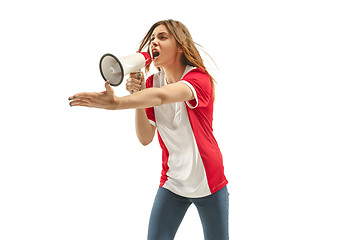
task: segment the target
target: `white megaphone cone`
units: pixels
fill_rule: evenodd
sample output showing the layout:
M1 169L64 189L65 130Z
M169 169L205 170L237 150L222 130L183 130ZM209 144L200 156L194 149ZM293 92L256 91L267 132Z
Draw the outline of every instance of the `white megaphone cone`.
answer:
M100 62L100 70L101 74L105 81L110 81L110 85L117 86L121 84L123 80L124 76L125 76L131 73L140 72L140 70L151 62L151 56L146 52L137 52L137 53L130 55L118 58L111 54L106 54L101 57Z

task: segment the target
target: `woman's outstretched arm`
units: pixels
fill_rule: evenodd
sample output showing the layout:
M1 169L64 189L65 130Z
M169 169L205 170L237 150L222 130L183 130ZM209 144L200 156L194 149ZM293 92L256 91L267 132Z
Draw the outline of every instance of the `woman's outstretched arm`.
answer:
M100 92L85 92L76 94L69 98L70 106L81 106L88 107L101 108L111 110L147 108L175 102L179 102L192 100L194 97L193 93L190 88L185 84L180 82L167 85L160 88L149 88L124 97L118 97L114 95L114 92L108 81L105 84L106 91Z

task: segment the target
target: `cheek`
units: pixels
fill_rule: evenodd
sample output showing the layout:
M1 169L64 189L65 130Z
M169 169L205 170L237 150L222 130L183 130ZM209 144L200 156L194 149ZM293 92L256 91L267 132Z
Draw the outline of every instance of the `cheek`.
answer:
M167 57L171 58L175 56L176 54L176 49L177 51L176 47L175 47L172 45L166 45L168 46L164 46L163 52L165 53Z

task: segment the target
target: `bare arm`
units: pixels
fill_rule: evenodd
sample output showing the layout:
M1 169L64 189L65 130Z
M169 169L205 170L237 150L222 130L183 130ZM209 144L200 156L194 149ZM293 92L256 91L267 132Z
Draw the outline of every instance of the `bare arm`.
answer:
M167 85L160 88L149 88L131 95L123 97L116 97L113 106L114 109L144 108L152 107L175 102L179 102L192 100L194 97L193 93L189 87L185 84L181 83L175 83L173 84Z
M151 124L150 124L146 114L145 109L136 109L135 118L135 125L137 137L141 144L146 145L147 145L152 142L153 138L154 137L156 128Z
M146 108L176 102L188 101L194 99L193 93L187 85L180 82L164 86L160 88L149 88L131 95L120 97L115 96L112 88L108 81L105 84L106 91L98 93L96 92L85 92L76 94L69 98L70 106L83 106L88 107L101 108L111 110L115 110L137 108Z
M146 113L145 109L136 109L135 112L135 124L136 134L138 138L139 142L145 146L151 143L155 134L156 127L150 124ZM127 78L126 89L128 90L130 94L132 94L137 91L141 91L142 89L146 89L145 78L144 80L144 75L141 71L137 73L131 73L128 79Z

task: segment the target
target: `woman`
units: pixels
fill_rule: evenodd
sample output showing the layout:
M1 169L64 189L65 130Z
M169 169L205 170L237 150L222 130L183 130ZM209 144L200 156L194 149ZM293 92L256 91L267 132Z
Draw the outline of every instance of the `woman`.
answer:
M148 239L152 240L173 239L180 224L189 206L194 202L200 216L206 240L212 239L217 240L229 239L228 230L228 202L227 181L225 177L221 152L212 132L212 125L214 94L214 81L204 66L202 59L188 30L182 23L172 20L166 20L155 23L150 29L140 44L139 51L147 47L147 51L151 55L154 66L158 68L159 72L149 77L144 83L144 73L131 74L125 87L132 95L121 97L116 97L108 81L105 85L106 91L99 93L79 93L69 98L71 106L82 106L109 109L123 109L136 108L135 124L137 137L144 146L152 142L157 129L160 146L162 150L162 172L160 184L154 203L149 222Z

